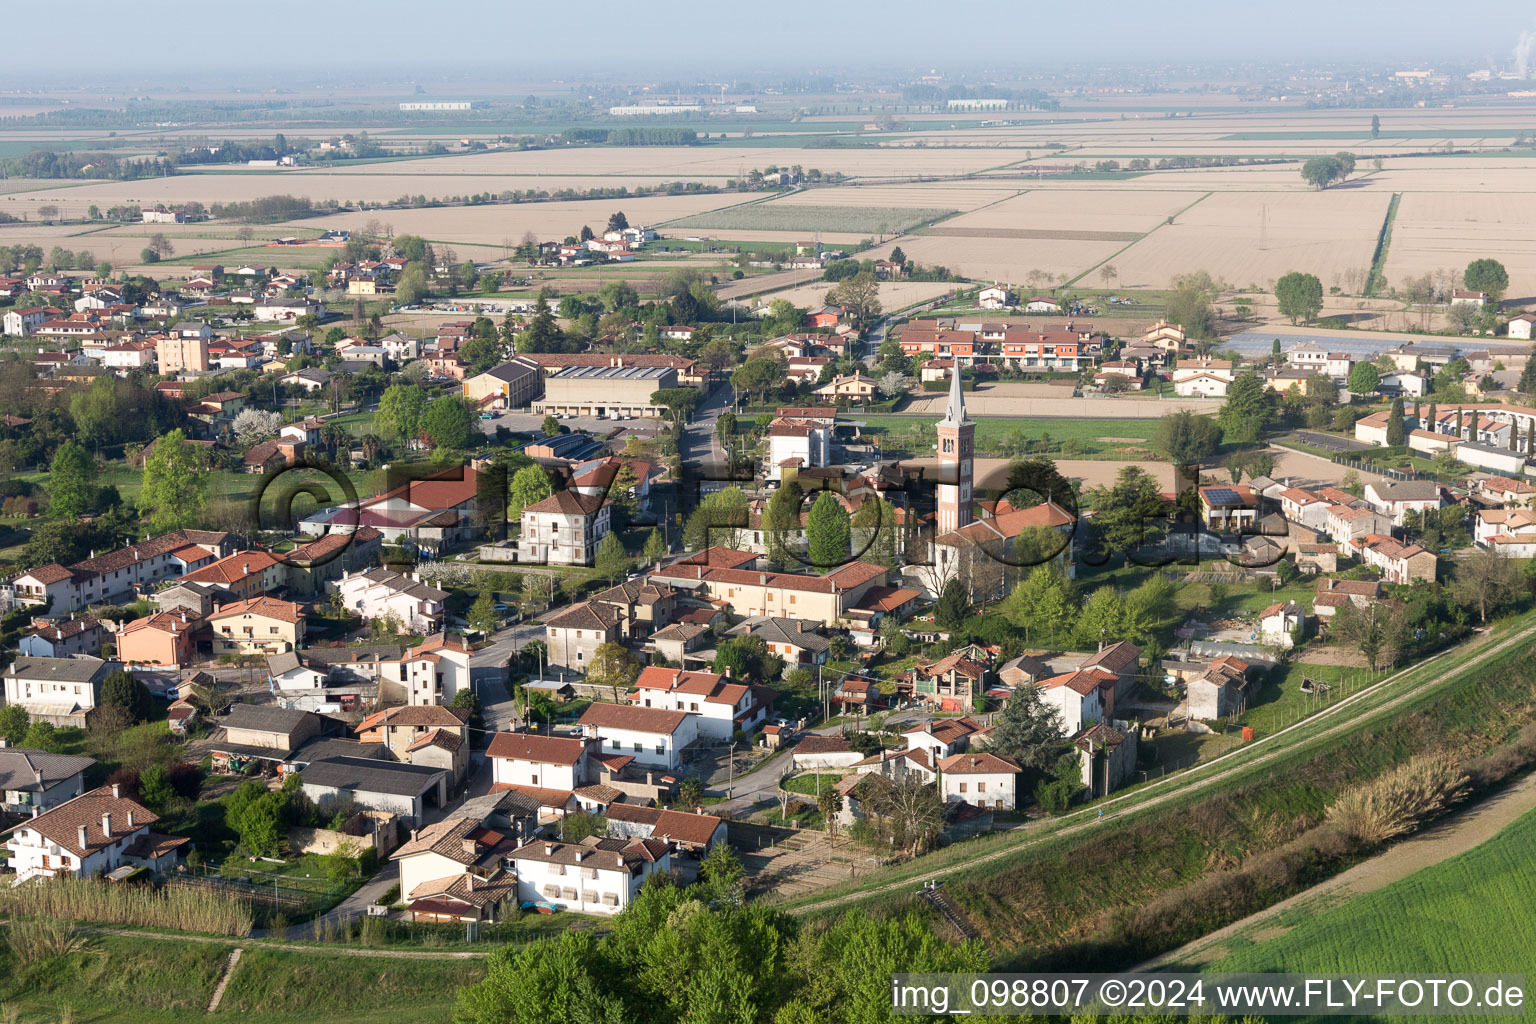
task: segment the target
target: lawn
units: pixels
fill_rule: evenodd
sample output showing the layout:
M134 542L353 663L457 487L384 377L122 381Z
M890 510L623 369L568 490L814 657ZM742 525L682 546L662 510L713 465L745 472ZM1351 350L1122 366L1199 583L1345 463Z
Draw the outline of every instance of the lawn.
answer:
M821 792L834 786L843 777L838 773L812 773L792 777L783 784L783 788L789 791L813 797L817 797L819 785Z
M1266 922L1261 934L1289 929L1262 942L1243 936L1228 944L1231 954L1207 969L1224 972L1313 972L1417 975L1454 968L1489 973L1526 971L1536 956L1536 924L1528 912L1536 897L1536 874L1530 870L1530 851L1536 840L1536 814L1530 812L1483 845L1380 889L1331 907L1304 903Z
M1249 702L1248 709L1237 720L1237 725L1252 727L1258 737L1268 735L1288 726L1353 694L1386 674L1365 669L1300 661L1278 665L1269 672L1262 686ZM1300 689L1304 678L1329 686L1325 693L1306 694Z

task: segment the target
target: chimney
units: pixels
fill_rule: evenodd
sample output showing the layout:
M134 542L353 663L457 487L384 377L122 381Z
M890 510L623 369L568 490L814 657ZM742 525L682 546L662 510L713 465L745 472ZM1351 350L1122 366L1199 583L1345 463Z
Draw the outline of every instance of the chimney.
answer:
M101 828L104 836L108 838L112 838L112 816L110 812L103 812L101 819Z
M135 818L133 810L129 809L127 812L127 826L129 831L132 832L135 827Z
M578 863L582 861L584 857L586 851L583 849L577 849L575 853L575 859Z
M726 665L724 669L724 676L729 679L732 675L732 670L730 665Z
M40 769L34 769L35 783L41 787L44 778L43 773Z
M461 841L462 845L462 849L465 854L473 856L476 852L477 844L473 839L465 838Z
M416 841L418 837L419 831L418 829L412 829L410 834L412 842Z
M86 849L88 845L87 827L84 825L79 825L77 833L78 844L82 850Z
M120 784L114 783L111 786L111 793L113 798L116 799L121 797L120 788Z
M545 856L552 856L554 852L554 845L551 843L545 843Z

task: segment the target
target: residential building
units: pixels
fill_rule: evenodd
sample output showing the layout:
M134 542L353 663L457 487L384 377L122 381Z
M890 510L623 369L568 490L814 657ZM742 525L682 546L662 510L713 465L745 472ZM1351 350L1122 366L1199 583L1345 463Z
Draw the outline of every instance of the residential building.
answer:
M1005 286L994 285L979 290L977 303L980 308L987 309L999 309L1012 307L1017 303L1014 293Z
M1209 359L1192 359L1181 359L1171 376L1176 394L1183 397L1224 397L1235 378L1232 362Z
M150 826L160 821L157 815L123 794L115 783L83 793L29 819L15 829L6 844L10 854L8 862L17 884L37 878L64 877L86 878L115 872L124 867L143 868L157 874L170 870L188 839L152 832Z
M1289 520L1316 531L1322 531L1332 504L1313 492L1304 488L1294 487L1281 492L1280 496L1280 504L1282 515Z
M46 605L51 615L64 615L95 605L131 599L139 591L201 567L234 551L237 543L229 533L197 530L179 530L78 562L66 568L54 563L11 576L0 588L0 598L7 597L20 605Z
M979 752L958 753L937 762L941 784L941 796L945 801L960 800L975 806L1000 810L1013 810L1017 808L1016 790L1018 777L1022 770L1018 763L1007 757L983 751Z
M99 621L89 615L61 620L33 619L33 625L26 630L17 642L17 649L22 656L57 658L99 653L108 636Z
M485 755L491 761L493 784L564 792L568 796L594 779L594 741L586 738L561 737L521 732L497 732L491 740Z
M983 692L988 669L987 664L971 658L963 651L956 651L932 664L916 666L911 673L913 699L937 705L941 710L967 713L976 710Z
M1205 721L1213 721L1239 712L1244 706L1249 690L1249 663L1229 655L1213 660L1197 674L1186 680L1186 694L1185 707L1192 718Z
M671 846L660 839L616 839L593 836L575 844L536 839L521 846L509 856L516 870L518 900L567 911L608 916L620 913L636 898L648 877L671 869Z
M736 614L744 616L774 615L833 623L851 621L853 612L872 588L882 583L888 571L885 566L859 561L850 562L820 576L709 566L680 561L650 574L652 580L661 580L681 590L729 605Z
M421 764L449 771L455 783L463 780L469 761L469 751L467 731L468 712L464 709L425 704L390 707L373 713L364 718L355 731L362 743L381 743L401 762Z
M1313 374L1319 374L1331 378L1340 379L1348 377L1354 365L1354 358L1345 352L1331 352L1313 343L1301 343L1284 352L1287 366Z
M1120 641L1105 645L1085 659L1078 667L1083 670L1092 670L1109 673L1115 676L1114 701L1122 701L1130 697L1137 684L1142 648L1129 641Z
M257 705L241 703L233 706L221 723L225 731L223 743L226 750L232 746L291 753L295 752L311 740L320 736L325 726L325 719L311 712L291 709L275 705Z
M415 576L407 576L382 567L360 572L348 573L331 585L340 595L344 608L368 621L394 616L405 629L415 632L437 632L441 627L448 593L423 582Z
M596 738L600 743L598 753L632 755L636 762L672 771L679 767L682 750L698 740L699 717L682 711L632 705L595 703L589 706L578 721L586 736Z
M1099 722L1070 737L1080 756L1083 784L1089 791L1090 799L1107 795L1133 779L1137 770L1137 730L1130 722Z
M1414 480L1393 482L1383 481L1368 483L1365 489L1365 500L1377 511L1390 517L1394 526L1403 526L1407 512L1420 512L1437 510L1446 504L1443 491L1439 484L1433 481Z
M589 601L570 606L549 619L545 622L545 640L546 654L549 664L580 670L590 664L597 647L601 644L620 641L625 635L623 614L611 606Z
M824 410L801 408L780 408L768 428L768 461L767 474L771 480L782 480L787 475L792 477L801 469L829 466L831 462L831 440L835 424L835 413Z
M1046 678L1038 683L1046 702L1056 708L1061 717L1066 734L1071 735L1113 713L1113 703L1118 680L1114 673L1096 668L1080 669Z
M685 712L695 718L694 730L701 739L729 742L737 732L752 734L765 719L777 694L767 687L732 681L729 677L709 672L696 672L650 666L642 670L627 698L635 706Z
M149 665L165 667L179 667L195 661L194 631L199 622L183 613L161 611L132 621L123 626L116 636L117 656L129 665Z
M1250 487L1241 485L1228 486L1205 486L1198 489L1201 506L1202 519L1209 530L1220 533L1236 533L1251 530L1258 518L1259 500Z
M270 592L282 586L285 578L284 561L270 552L259 550L250 550L235 553L183 575L177 583L199 583L217 587L235 598L246 599Z
M0 747L0 811L21 816L30 816L50 809L83 793L83 772L97 762L88 757L60 754L30 748Z
M627 638L649 637L658 629L672 622L677 613L680 591L664 582L638 578L624 581L593 596L591 602L609 607L619 615L622 633Z
M422 822L428 805L443 806L446 802L452 773L435 767L350 756L339 756L312 761L299 773L303 792L322 810L349 802L368 809L389 812L414 824Z
M1420 580L1433 583L1436 577L1436 555L1415 544L1404 543L1387 536L1373 534L1350 541L1351 552L1364 563L1378 569L1387 582L1405 584Z
M518 544L518 561L535 564L592 565L598 544L609 532L611 525L611 503L602 497L565 489L523 509Z
M306 615L301 605L265 596L259 596L225 605L209 616L207 621L213 632L213 649L216 654L268 654L297 649L303 643Z
M768 616L754 616L744 620L729 631L730 635L737 636L751 635L763 640L770 655L780 657L788 667L807 665L821 665L826 661L830 651L830 640L821 634L822 623L814 620Z
M41 720L57 726L84 726L89 713L98 705L101 685L110 673L123 667L121 663L84 655L63 658L20 656L5 669L4 680L5 705L21 706L34 721Z
M175 334L164 334L155 339L156 359L160 373L164 375L178 375L184 373L206 373L211 367L208 339L201 337L185 337Z
M1284 602L1269 605L1259 613L1259 640L1262 644L1287 648L1293 647L1297 636L1304 632L1307 616L1302 606L1293 602Z
M873 378L860 373L849 375L838 375L825 384L814 389L814 393L824 400L834 402L839 400L860 401L869 401L879 394L879 382Z
M437 923L502 920L518 915L515 877L509 869L510 856L519 844L515 829L492 828L476 816L454 816L412 831L410 839L390 856L399 866L399 894L411 921Z
M1322 526L1323 531L1337 544L1346 544L1356 538L1370 534L1391 535L1392 523L1389 517L1370 508L1356 508L1343 505L1331 505L1327 509Z

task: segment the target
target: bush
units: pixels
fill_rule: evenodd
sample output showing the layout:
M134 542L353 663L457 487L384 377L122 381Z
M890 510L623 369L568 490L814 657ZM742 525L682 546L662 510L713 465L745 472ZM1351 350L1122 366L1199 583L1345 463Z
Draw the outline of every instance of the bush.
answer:
M1065 813L1082 787L1079 781L1069 778L1061 778L1051 781L1042 781L1036 789L1036 800L1042 811L1053 816L1058 816Z
M1421 824L1443 813L1465 796L1471 785L1468 775L1445 754L1436 754L1416 758L1364 786L1344 792L1328 810L1328 819L1342 831L1367 844L1378 844L1416 830Z

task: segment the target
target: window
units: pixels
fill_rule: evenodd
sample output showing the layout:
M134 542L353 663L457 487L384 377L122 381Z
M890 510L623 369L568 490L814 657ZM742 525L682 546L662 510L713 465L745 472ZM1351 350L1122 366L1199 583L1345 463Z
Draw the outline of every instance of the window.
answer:
M959 782L959 792L963 794L967 792L967 783L963 782Z
M592 890L583 890L581 896L582 902L589 903L597 903L599 898L597 892Z
M658 743L655 748L655 753L659 755L663 755L666 751L664 743Z
M606 905L616 907L619 903L618 895L614 893L604 893L602 896L602 902Z
M560 894L560 888L555 885L545 885L542 891L545 896L551 898L559 898Z
M638 742L633 742L633 749L635 753L640 753L643 749L643 745Z
M587 868L582 869L584 878L591 880L597 879L598 875L598 869L594 868ZM591 898L595 901L595 896Z
M563 898L568 901L577 901L577 890L574 888L564 888L562 891Z
M986 792L986 782L982 781L977 783L977 792L982 793Z

